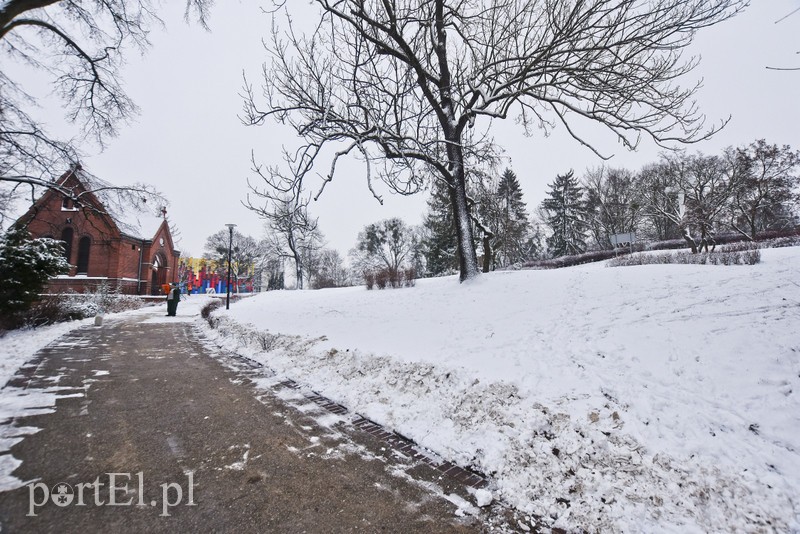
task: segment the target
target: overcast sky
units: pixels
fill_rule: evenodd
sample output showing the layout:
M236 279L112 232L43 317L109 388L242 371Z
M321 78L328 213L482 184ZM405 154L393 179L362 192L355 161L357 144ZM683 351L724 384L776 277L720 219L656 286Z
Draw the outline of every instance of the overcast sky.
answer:
M202 255L206 237L233 222L240 231L258 238L263 234L263 223L240 204L247 194L251 149L264 163L278 163L282 145L296 146L299 141L273 123L259 127L244 127L237 117L241 108L242 71L256 82L265 55L260 40L268 32L270 17L261 13L257 2L218 2L210 19L211 32L183 22L182 2L170 1L161 13L167 29L152 32L153 48L142 58L131 56L124 73L126 87L141 109L141 115L101 152L85 158L84 166L100 178L119 185L142 180L156 185L172 202L168 217L180 228L182 250L196 256ZM746 144L758 138L800 149L800 71L771 71L766 66L800 67L800 12L777 24L780 19L800 6L800 0L754 0L751 7L739 17L699 34L693 51L703 57L696 74L705 80L697 99L710 124L732 116L729 126L711 140L689 148L715 154L725 146ZM411 224L420 224L425 207L425 194L404 198L381 189L386 202L382 207L368 192L362 170L356 164L335 178L319 201L310 205L330 246L345 254L354 244L358 232L365 224L398 215ZM522 186L525 200L531 208L542 201L548 184L558 174L574 168L577 174L602 162L558 129L547 139L540 133L526 139L511 120L494 125L493 133L497 142L504 147ZM636 153L629 153L610 136L592 137L606 154L616 154L608 165L636 169L658 157L658 148L646 144Z

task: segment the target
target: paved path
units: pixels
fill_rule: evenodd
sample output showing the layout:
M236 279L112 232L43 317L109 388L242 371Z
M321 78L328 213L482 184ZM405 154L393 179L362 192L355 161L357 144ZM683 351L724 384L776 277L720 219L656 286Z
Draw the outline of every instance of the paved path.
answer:
M458 517L455 505L425 488L442 478L402 459L396 460L376 438L345 424L320 426L321 417L256 389L253 383L220 363L198 339L191 323L147 323L142 316L77 330L39 353L40 363L30 377L16 379L17 384L32 388L54 384L74 388L83 394L59 399L55 413L19 419L13 423L42 428L12 448L13 455L24 463L13 474L21 480L41 483L0 494L0 531L5 532L419 532L469 532L485 530L485 524L473 518ZM58 483L70 484L63 494L58 493ZM404 473L419 473L416 480Z

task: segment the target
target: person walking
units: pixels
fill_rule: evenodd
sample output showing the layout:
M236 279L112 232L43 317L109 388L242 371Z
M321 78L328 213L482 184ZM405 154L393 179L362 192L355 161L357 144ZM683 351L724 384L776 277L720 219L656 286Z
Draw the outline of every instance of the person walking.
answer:
M175 283L170 284L170 289L167 296L167 316L176 316L177 309L178 303L180 300L180 289Z

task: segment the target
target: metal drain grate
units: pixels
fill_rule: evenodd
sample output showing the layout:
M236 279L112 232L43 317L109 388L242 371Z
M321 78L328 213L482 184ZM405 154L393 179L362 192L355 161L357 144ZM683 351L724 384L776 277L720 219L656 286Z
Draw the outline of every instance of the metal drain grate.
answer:
M432 458L422 450L411 440L397 433L388 431L383 426L356 413L356 418L352 421L353 425L390 445L393 449L410 456L414 459L423 462L459 483L478 489L488 486L488 481L484 475L478 472L463 468L448 461L438 461ZM341 415L348 413L348 409L315 392L303 393L306 398L334 414ZM296 390L300 390L300 386L292 380L285 380L279 385Z

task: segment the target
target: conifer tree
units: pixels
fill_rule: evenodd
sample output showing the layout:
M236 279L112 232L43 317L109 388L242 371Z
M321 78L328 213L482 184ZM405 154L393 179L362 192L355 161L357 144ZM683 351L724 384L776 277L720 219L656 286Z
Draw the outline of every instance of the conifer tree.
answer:
M526 205L522 198L522 192L516 174L510 169L506 169L499 181L496 194L499 202L499 209L498 228L496 229L495 262L495 267L504 267L526 259L526 244L530 227Z
M423 223L422 253L425 259L427 274L431 276L437 276L458 271L458 243L453 214L450 202L448 187L445 183L439 180L434 180L428 202L428 212L425 216Z
M69 265L64 256L63 242L47 238L32 239L24 227L12 226L4 235L0 235L0 278L4 282L0 286L0 328L17 327L22 320L22 315L39 297L49 278L69 271Z
M547 223L553 234L546 239L548 249L551 255L555 257L582 253L586 250L587 210L584 192L572 170L563 175L558 175L553 183L549 185L548 197L541 203Z

